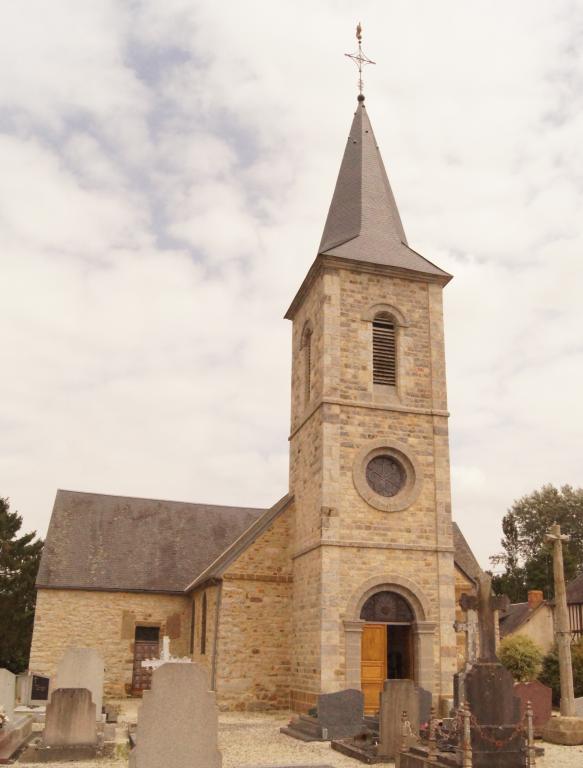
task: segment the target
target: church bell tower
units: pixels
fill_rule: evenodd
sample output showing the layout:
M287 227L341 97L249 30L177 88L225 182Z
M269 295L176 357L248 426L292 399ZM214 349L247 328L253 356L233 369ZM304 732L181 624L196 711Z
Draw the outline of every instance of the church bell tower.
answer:
M456 656L453 555L442 299L442 290L452 277L409 247L361 92L358 101L318 253L286 315L293 323L291 428L290 433L290 491L294 494L292 706L302 712L313 706L319 693L351 688L363 689L367 712L376 711L384 678L408 677L433 694L435 702L450 696Z

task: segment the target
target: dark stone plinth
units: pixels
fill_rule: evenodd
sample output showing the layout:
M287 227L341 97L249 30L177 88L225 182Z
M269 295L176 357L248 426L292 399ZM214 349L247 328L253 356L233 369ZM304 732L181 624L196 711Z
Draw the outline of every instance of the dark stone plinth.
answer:
M533 709L533 723L535 736L540 736L545 725L550 719L552 715L552 689L538 681L524 683L516 683L514 686L514 694L520 699L521 713L521 717L524 718L526 711L528 701L530 701Z
M337 693L321 694L318 698L317 715L313 717L305 715L292 719L287 726L280 729L282 733L303 741L324 741L352 737L364 730L364 698L362 692L355 689L348 689Z
M406 752L401 752L397 754L395 761L396 768L421 768L428 766L435 768L459 768L459 764L454 756L445 754L439 753L431 759L428 756L428 750L423 748L416 747Z
M498 662L478 662L466 673L465 682L466 696L472 716L471 731L471 738L473 757L473 768L520 768L524 762L524 744L525 740L520 708L520 700L514 695L514 683L510 672Z
M349 739L333 740L330 745L332 749L368 765L391 762L391 758L377 754L376 740L368 739L365 734L361 737L354 737Z

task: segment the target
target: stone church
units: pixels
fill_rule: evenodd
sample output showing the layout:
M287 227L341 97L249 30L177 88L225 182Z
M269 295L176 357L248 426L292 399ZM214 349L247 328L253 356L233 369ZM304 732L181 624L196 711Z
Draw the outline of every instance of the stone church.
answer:
M158 655L161 636L170 636L172 655L191 657L205 665L222 709L311 708L318 694L351 687L363 689L367 712L377 710L383 679L409 677L433 693L435 703L452 695L452 677L464 655L464 635L455 636L456 594L472 589L480 568L451 516L442 291L452 277L409 247L364 102L360 95L317 255L285 315L293 324L289 491L269 509L237 508L63 491L57 493L37 581L38 595L30 669L51 674L67 646L97 647L105 657L107 697L139 695L150 683L140 661Z

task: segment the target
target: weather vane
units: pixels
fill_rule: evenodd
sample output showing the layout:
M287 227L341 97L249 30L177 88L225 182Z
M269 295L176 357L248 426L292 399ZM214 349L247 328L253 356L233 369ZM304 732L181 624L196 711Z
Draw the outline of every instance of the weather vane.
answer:
M376 63L367 57L362 50L362 27L360 21L356 28L356 36L358 43L358 52L351 54L346 54L344 55L353 60L357 65L359 73L358 85L359 91L359 100L364 100L363 91L363 86L362 71L363 65Z

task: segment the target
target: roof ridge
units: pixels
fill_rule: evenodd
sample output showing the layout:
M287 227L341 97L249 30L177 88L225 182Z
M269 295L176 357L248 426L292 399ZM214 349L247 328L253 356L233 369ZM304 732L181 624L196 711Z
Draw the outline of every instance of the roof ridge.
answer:
M71 494L112 498L126 499L136 501L142 501L177 504L190 506L207 507L215 508L225 510L250 511L258 511L265 512L270 508L265 507L231 505L202 502L193 502L174 499L133 496L122 494L106 493L87 491L81 491L58 488L56 494Z

